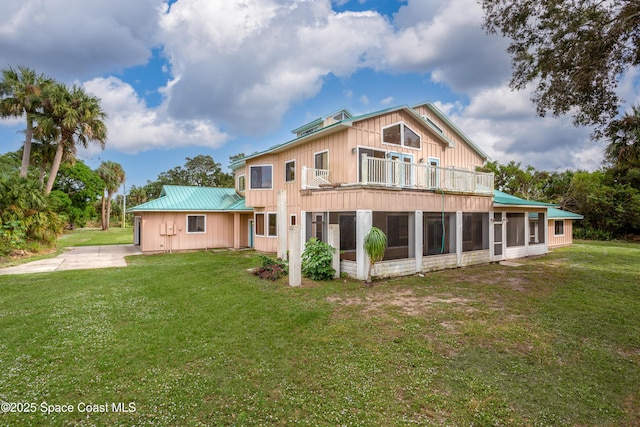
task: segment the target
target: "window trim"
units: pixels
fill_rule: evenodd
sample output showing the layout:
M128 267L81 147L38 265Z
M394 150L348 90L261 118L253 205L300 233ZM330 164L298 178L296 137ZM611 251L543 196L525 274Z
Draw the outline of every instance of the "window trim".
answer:
M329 170L330 159L329 158L329 150L327 149L316 152L314 152L313 159L313 165L314 169L318 169L316 167L316 156L320 154L326 153L327 154L326 159L327 157L327 162L326 169L320 169L323 170Z
M207 215L205 214L186 214L186 234L206 234L206 229ZM203 231L189 231L189 217L203 217Z
M401 121L382 127L381 132L381 144L386 145L397 147L403 147L407 149L421 151L423 147L422 140L422 136L411 127L407 125L404 121ZM400 125L400 144L391 143L384 140L384 130L398 125ZM418 136L419 140L419 147L413 147L405 144L405 126L411 131Z
M239 175L237 179L237 187L238 192L245 192L246 190L246 172L245 174ZM242 180L243 184L242 189L240 185L240 184Z
M265 228L266 236L272 238L277 237L278 235L278 224L277 213L275 212L267 212L265 218L266 222L265 223ZM271 225L270 223L270 219L272 216L275 217L275 233L271 235L270 229Z
M297 160L293 159L284 162L284 179L285 183L295 183L296 181L296 161ZM293 179L288 181L287 176L287 165L293 163Z
M255 236L265 237L265 213L263 212L255 212L254 215L254 232ZM258 229L258 224L262 222L262 234L259 234ZM262 216L262 221L258 221L258 216Z
M249 173L250 177L249 181L250 189L253 190L273 190L273 180L274 176L273 173L273 164L261 164L259 165L253 165L249 166ZM253 187L252 182L251 176L251 172L252 168L259 168L268 167L272 168L271 169L271 186L269 187Z
M554 237L561 237L565 235L565 233L564 220L554 220ZM556 224L559 224L557 223L561 224L562 232L561 234L557 234L556 228Z

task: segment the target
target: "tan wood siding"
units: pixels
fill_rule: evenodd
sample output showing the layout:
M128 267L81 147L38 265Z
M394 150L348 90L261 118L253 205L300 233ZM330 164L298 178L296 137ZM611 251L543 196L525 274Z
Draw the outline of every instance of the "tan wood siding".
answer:
M569 219L564 219L564 234L560 236L555 236L555 220L551 219L548 222L548 247L551 248L558 247L567 246L572 244L572 229L573 221Z
M140 249L144 252L159 252L189 250L211 248L225 248L234 246L234 224L233 214L225 213L209 213L195 212L191 213L181 212L144 212L137 214L142 217ZM205 233L187 233L187 215L205 215L206 219ZM167 234L166 226L173 226L173 234Z

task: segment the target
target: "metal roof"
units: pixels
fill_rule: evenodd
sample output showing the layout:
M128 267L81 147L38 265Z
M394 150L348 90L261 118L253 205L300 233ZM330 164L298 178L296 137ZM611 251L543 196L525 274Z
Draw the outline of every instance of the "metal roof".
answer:
M205 187L164 185L159 198L150 201L128 209L127 212L162 211L185 211L212 212L219 211L223 212L244 211L251 212L254 210L247 207L245 203L245 199L236 193L235 189L229 188L221 188Z
M542 202L522 199L518 197L514 196L508 194L498 190L494 190L494 206L502 207L503 206L531 207L553 207L558 205Z
M555 208L548 208L548 218L551 219L566 219L579 220L584 218L583 216L572 212L570 212Z

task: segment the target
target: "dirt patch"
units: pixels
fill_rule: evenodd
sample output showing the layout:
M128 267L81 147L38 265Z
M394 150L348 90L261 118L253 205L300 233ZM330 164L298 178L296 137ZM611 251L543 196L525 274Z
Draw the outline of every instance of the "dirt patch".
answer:
M462 306L466 306L472 301L465 298L455 297L449 294L418 296L411 290L396 290L398 291L377 292L373 292L364 297L352 297L346 298L338 296L332 296L325 298L329 302L347 306L362 306L363 313L388 307L395 307L399 308L409 315L418 315L429 311L434 305L441 304L454 304Z

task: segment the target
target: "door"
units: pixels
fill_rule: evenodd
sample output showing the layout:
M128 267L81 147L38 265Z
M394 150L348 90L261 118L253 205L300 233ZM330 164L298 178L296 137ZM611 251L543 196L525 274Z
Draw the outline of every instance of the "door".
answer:
M493 260L496 261L504 260L504 229L503 212L494 212L493 217L494 231L493 254Z
M413 186L412 166L413 160L413 156L411 155L400 153L389 153L389 159L392 161L390 165L390 173L391 185L395 186L408 187Z
M254 221L255 220L252 219L248 220L248 239L249 247L252 248L254 247Z
M134 245L138 246L140 245L141 237L141 217L139 216L135 216L134 219Z

